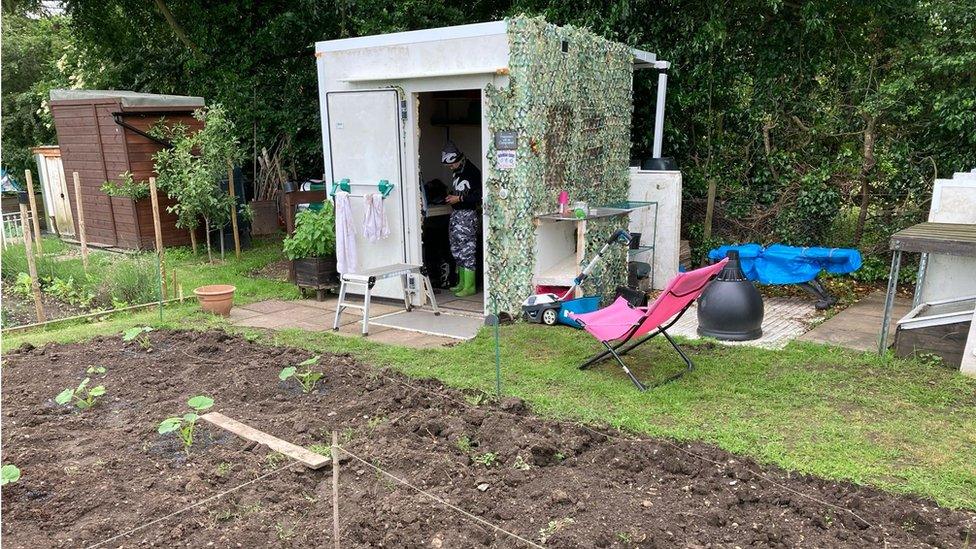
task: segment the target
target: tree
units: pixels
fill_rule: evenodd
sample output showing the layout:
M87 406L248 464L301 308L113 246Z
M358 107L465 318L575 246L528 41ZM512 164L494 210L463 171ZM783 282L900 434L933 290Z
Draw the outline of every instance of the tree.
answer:
M201 130L192 133L184 124L166 126L164 122L153 127L154 134L171 142L173 147L163 149L154 155L159 188L177 203L167 209L177 215L177 226L192 232L199 226L199 221L203 218L206 235L208 259L213 262L210 234L212 227L224 227L230 220L230 209L237 204L219 184L229 165L238 162L242 156L234 126L221 105L216 104L207 109L200 109L194 112L194 117L205 124Z

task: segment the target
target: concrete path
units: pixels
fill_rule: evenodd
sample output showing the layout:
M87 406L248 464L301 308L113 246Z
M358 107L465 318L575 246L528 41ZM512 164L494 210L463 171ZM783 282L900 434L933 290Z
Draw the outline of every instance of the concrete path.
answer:
M881 291L876 291L832 317L799 338L799 340L830 344L860 351L877 351L878 338L882 321L885 294ZM911 300L905 297L896 297L889 333L889 342L894 343L894 326L898 320L911 310Z
M347 309L340 318L340 328L338 332L332 331L337 300L336 296L329 296L325 301L303 300L286 301L282 300L270 300L234 307L230 314L230 321L237 326L260 328L273 330L296 329L318 332L327 332L354 337L361 337L361 310ZM457 343L458 339L380 326L370 322L368 340L417 348L431 348ZM403 307L374 301L370 308L371 319L396 311L402 311Z

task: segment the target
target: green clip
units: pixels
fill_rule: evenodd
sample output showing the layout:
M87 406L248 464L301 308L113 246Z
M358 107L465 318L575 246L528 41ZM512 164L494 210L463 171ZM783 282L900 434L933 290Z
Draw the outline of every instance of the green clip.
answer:
M334 196L339 189L346 192L351 192L350 189L351 189L350 182L348 178L344 178L338 182L333 182L331 188L331 192L330 194Z
M380 180L377 186L378 191L381 193L383 198L388 197L393 190L395 186L388 181L384 179L385 180Z

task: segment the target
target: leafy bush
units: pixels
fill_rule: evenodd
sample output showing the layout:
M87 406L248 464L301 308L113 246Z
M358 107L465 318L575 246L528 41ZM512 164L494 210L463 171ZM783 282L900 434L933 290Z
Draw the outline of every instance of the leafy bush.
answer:
M32 294L33 283L31 278L27 272L21 272L17 274L15 283L12 287L13 292L24 297L30 297Z
M96 297L93 287L89 284L87 285L77 284L74 278L69 276L66 280L58 277L47 280L44 285L44 291L63 302L80 307L87 308L91 306Z
M145 181L135 181L131 172L127 171L119 174L121 180L117 182L105 181L100 189L108 195L114 197L126 197L135 200L140 200L149 197L149 184Z
M326 201L321 211L308 210L298 213L296 217L296 226L294 234L286 238L283 243L283 249L289 259L299 259L334 256L336 243L334 210L330 202Z
M140 254L117 261L106 268L97 290L99 302L106 305L121 302L132 304L140 304L147 303L157 300L159 296L158 276L154 254Z

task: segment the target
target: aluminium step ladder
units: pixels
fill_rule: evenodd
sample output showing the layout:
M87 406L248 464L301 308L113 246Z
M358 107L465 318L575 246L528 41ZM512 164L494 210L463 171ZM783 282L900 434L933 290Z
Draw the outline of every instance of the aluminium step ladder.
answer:
M362 336L368 336L369 312L372 290L378 280L396 277L400 278L403 293L404 307L407 312L412 311L411 296L412 292L409 288L408 277L414 275L419 277L421 285L420 291L425 292L430 302L434 315L440 314L429 277L425 267L421 265L398 263L369 269L361 272L341 274L339 294L333 329L338 331L341 313L347 308L359 309L363 311L362 326ZM362 304L349 303L346 299L348 286L360 286L364 288Z

